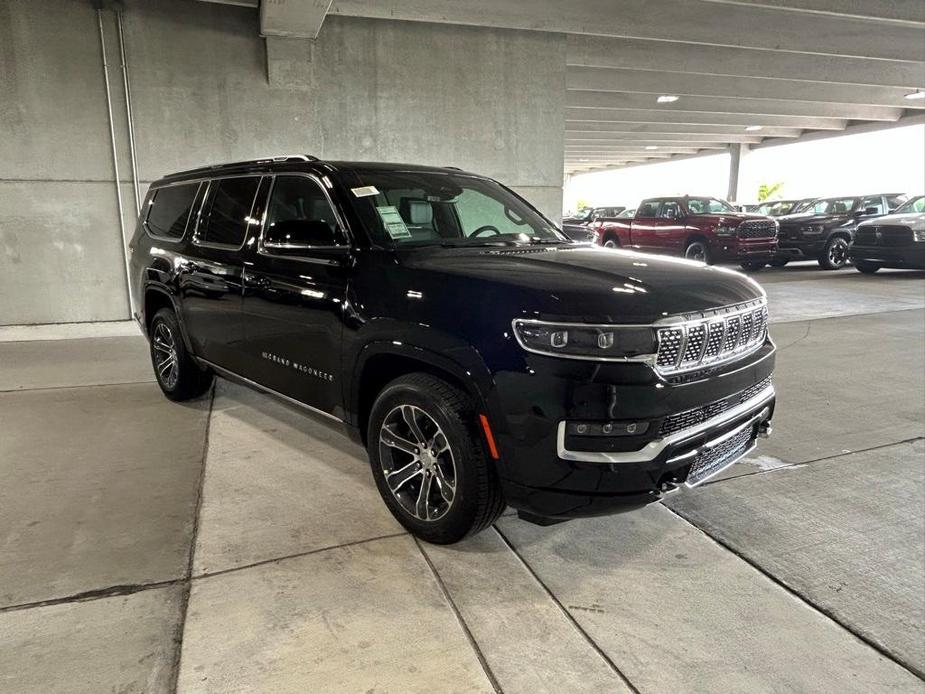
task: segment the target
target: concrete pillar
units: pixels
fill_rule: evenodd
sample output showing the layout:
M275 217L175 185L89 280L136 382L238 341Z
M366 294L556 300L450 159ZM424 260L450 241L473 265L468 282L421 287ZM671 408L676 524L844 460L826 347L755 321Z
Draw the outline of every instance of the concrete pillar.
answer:
M742 181L743 165L749 151L749 145L745 143L734 143L729 146L730 155L729 178L727 196L727 200L732 201L738 201L740 189L740 182Z

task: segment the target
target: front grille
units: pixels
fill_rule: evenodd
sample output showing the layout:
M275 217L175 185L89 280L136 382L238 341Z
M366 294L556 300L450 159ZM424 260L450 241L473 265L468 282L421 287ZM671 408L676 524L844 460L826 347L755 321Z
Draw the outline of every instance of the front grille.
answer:
M757 220L742 222L737 229L737 235L739 239L757 239L762 238L772 239L777 236L777 224L771 220Z
M686 482L687 486L695 486L721 471L733 463L746 453L751 445L753 437L753 427L746 427L740 432L711 448L705 450L698 455L689 470Z
M865 246L898 247L914 244L914 234L910 227L894 225L873 225L862 227L856 231L855 244Z
M678 324L658 329L658 348L656 367L660 374L668 374L693 370L699 367L729 361L744 356L758 348L764 341L767 329L768 315L765 299L761 299L732 307L701 313Z
M725 412L754 397L771 385L771 378L767 377L761 381L737 393L722 399L694 408L670 415L664 419L658 433L659 438L684 430L702 423Z

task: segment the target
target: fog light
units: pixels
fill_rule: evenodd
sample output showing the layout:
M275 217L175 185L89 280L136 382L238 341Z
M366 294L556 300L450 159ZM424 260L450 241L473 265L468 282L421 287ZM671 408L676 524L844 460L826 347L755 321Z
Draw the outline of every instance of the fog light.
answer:
M615 421L607 422L567 422L566 431L567 435L588 436L633 436L645 433L649 426L649 422Z

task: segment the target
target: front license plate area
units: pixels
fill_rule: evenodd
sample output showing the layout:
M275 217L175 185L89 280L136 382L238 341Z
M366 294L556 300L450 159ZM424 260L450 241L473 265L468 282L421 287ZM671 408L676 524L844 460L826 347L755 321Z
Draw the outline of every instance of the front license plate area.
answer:
M756 446L757 432L753 423L727 437L722 437L719 441L708 443L703 447L690 467L687 479L685 483L687 487L694 487L724 470L732 465L750 452Z

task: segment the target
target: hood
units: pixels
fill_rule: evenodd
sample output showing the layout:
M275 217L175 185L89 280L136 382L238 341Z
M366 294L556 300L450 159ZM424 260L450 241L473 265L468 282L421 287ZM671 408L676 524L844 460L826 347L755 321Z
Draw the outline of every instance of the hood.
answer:
M799 214L787 215L778 217L778 222L782 225L792 225L821 224L827 226L847 223L855 219L852 214L839 214L835 215L800 213Z
M867 226L879 226L888 225L905 226L917 230L921 230L925 229L925 213L902 213L898 214L888 214L859 224L859 228Z
M772 217L760 213L742 212L725 212L721 213L712 213L692 214L691 217L713 221L720 224L732 222L741 222L747 220L753 221L757 219L761 219L772 220Z
M569 319L582 322L649 323L669 315L696 312L747 301L765 295L756 281L734 271L687 260L587 245L577 245L572 247L539 247L452 249L421 249L404 253L401 263L413 271L416 278L430 277L431 291L444 292L449 288L464 295L467 301L481 301L483 306L513 314L555 320ZM453 282L446 282L447 276L453 276Z

